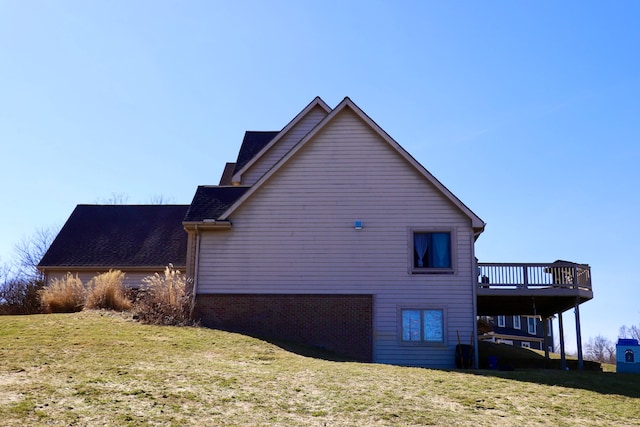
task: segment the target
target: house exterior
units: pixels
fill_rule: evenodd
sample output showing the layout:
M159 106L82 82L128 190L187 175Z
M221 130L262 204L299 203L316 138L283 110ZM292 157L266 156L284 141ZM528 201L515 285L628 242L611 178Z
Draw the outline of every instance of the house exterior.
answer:
M494 328L494 336L518 345L543 345L547 351L554 339L543 332L547 319L558 318L561 352L564 358L562 312L574 308L580 357L579 305L593 298L589 265L558 261L554 263L478 263L473 248L486 224L347 97L333 109L317 97L279 131L246 132L236 160L226 164L218 185L199 185L190 205L120 206L78 205L38 266L49 280L69 272L79 274L83 281L112 268L125 271L128 287L138 287L143 277L163 270L169 262L192 278L196 316L203 325L240 332L278 341L303 343L363 361L438 368L455 368L458 344L477 345L479 316L502 317L505 329ZM519 321L523 336L507 331L509 322ZM526 328L530 325L536 329L535 336Z
M176 268L184 270L186 266L187 237L181 224L189 205L78 205L74 210L39 263L38 268L43 274L46 282L65 276L69 272L77 275L85 283L95 276L113 269L118 269L125 273L125 285L131 288L139 288L143 278L156 272L161 273L168 264L172 263Z
M553 321L551 317L542 319L537 316L509 315L497 315L493 316L483 316L481 319L490 325L490 331L479 336L480 340L506 344L521 347L552 352L554 348Z
M318 97L280 131L269 133L247 133L232 174L228 170L218 186L199 186L183 223L189 235L187 267L195 282L196 312L203 324L283 340L300 341L362 360L396 364L453 368L456 344L474 342L476 334L475 293L477 284L474 243L486 224L458 199L347 97L333 111Z

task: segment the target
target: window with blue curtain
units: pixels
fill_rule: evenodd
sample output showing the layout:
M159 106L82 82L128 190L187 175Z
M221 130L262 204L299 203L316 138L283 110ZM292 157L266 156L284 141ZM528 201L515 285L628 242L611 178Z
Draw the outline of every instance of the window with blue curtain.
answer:
M452 268L451 251L451 232L415 232L413 236L413 250L414 260L413 267L417 269L448 269Z

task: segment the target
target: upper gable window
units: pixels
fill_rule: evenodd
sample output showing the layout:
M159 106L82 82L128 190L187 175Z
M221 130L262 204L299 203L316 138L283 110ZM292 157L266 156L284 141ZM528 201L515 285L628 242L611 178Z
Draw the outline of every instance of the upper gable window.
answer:
M452 254L451 249L452 233L447 231L428 232L426 231L412 231L412 249L413 255L412 272L453 272Z

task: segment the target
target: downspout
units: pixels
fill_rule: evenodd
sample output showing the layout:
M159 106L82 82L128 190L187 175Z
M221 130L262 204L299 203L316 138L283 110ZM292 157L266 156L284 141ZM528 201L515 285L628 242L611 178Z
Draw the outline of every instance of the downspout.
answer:
M472 294L473 316L473 326L472 331L473 335L474 359L474 368L479 369L479 345L477 325L478 321L477 305L478 271L478 266L475 254L475 237L477 237L473 231L471 232L472 242L472 267L473 271L471 272L472 284Z
M195 308L196 300L197 288L199 272L199 265L200 243L200 235L198 227L198 224L195 225L196 242L196 246L194 267L194 271L192 303L192 315Z

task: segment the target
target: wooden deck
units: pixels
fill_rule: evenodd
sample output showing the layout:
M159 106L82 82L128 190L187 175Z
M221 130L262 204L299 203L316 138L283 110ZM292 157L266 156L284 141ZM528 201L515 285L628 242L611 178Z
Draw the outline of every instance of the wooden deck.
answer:
M590 267L585 264L578 264L566 262L557 262L553 263L478 263L477 315L540 315L544 318L570 309L593 298Z

